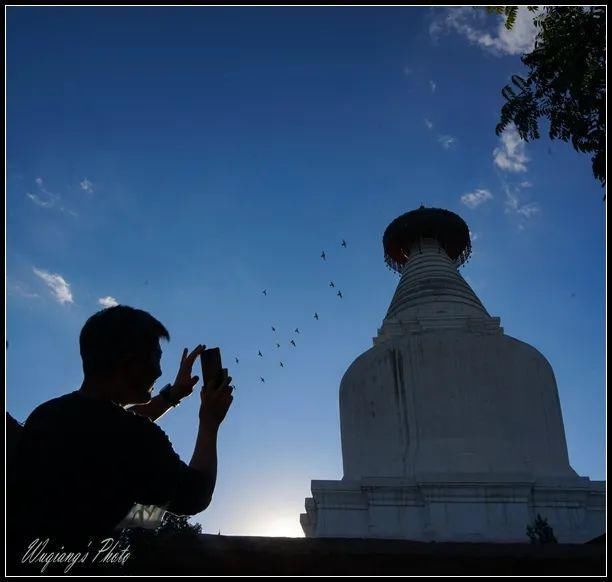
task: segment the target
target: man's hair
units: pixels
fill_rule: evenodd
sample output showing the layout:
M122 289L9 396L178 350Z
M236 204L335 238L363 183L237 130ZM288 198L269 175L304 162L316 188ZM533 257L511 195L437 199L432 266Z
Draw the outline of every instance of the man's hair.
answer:
M169 332L161 323L146 311L122 305L102 309L89 318L81 330L79 341L84 373L85 377L109 377L128 354L135 354L144 356L155 349L158 344L160 338L170 339Z

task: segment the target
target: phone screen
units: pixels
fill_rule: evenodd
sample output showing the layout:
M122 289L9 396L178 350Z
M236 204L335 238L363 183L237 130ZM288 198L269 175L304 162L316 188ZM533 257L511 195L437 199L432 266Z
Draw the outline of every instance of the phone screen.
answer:
M212 349L207 349L201 354L202 376L204 379L204 386L206 387L211 383L215 383L222 372L222 367L220 349L218 348L210 348Z

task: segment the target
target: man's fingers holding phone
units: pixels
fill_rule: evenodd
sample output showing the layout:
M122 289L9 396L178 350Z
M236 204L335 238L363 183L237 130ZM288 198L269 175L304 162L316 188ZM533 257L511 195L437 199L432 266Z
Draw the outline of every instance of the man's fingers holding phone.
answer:
M228 375L228 370L224 368L219 376L218 381L214 387L218 391L229 389L230 394L233 388L230 384L232 380L232 377Z
M211 384L202 390L201 395L200 420L215 426L219 426L224 419L233 399L232 392L233 388L229 385L233 377L227 375L217 384Z

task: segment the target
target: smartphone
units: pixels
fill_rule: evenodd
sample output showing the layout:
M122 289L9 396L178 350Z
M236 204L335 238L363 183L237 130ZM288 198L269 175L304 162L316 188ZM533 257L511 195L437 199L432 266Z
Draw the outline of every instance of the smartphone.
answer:
M202 376L204 380L204 386L207 387L220 381L220 377L224 372L222 366L220 350L219 348L210 348L212 349L207 349L200 355L202 370Z

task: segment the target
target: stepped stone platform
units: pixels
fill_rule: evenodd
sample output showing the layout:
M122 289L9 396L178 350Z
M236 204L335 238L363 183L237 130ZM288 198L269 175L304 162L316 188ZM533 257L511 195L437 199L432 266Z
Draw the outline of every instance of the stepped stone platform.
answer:
M361 539L237 537L217 535L201 535L194 543L178 552L169 548L167 553L161 548L148 557L146 563L139 560L125 566L123 574L230 575L500 575L575 575L606 575L605 536L593 543L536 545L528 544L442 543L425 543L400 540Z

